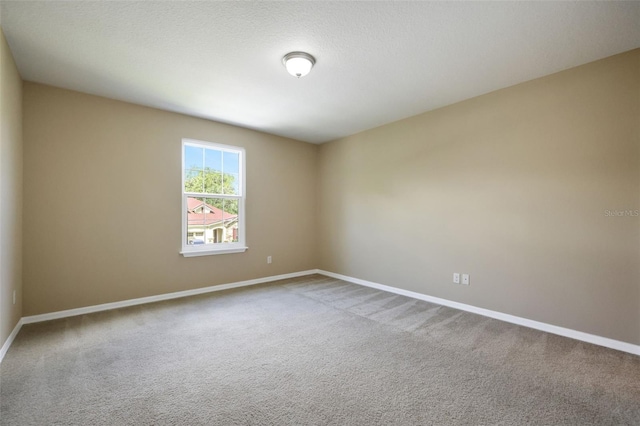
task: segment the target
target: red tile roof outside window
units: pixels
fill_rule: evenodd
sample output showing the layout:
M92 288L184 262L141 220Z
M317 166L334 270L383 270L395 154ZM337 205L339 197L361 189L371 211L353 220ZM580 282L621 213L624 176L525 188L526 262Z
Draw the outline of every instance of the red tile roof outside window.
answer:
M224 221L222 220L228 221L237 217L236 214L227 213L216 207L195 198L189 197L187 199L187 215L188 225L208 225ZM194 212L201 207L205 207L210 211L207 213L198 213Z

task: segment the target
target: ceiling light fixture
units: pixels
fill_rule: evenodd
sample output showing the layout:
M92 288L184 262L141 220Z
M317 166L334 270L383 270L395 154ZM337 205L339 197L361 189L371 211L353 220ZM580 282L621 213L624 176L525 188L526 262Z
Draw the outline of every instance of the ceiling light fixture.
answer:
M288 72L293 76L299 78L307 75L315 64L315 58L309 54L304 52L290 52L283 57L282 61Z

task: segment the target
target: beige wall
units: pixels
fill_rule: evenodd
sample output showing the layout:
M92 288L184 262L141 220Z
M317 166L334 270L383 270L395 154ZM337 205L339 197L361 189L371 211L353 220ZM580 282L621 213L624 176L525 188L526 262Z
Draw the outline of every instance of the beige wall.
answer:
M320 268L339 273L640 345L640 217L606 217L605 210L640 210L640 50L636 50L492 93L320 146L320 227ZM470 287L452 283L452 272L471 273Z
M22 159L23 155L22 138L22 82L15 65L14 60L1 30L0 31L0 347L2 346L22 315ZM16 291L16 303L13 304L13 291Z
M317 161L317 146L209 121L32 83L24 83L24 191L24 316L305 270L316 268L316 193ZM247 253L185 258L181 256L181 138L191 138L245 147L247 157ZM268 255L274 256L272 265L265 263Z
M227 125L31 83L24 84L24 316L315 268L323 269L640 345L640 217L606 217L606 210L640 210L640 49L344 138L319 147ZM242 146L247 150L247 240L250 250L245 253L184 259L180 254L180 139L185 137ZM451 284L452 272L471 273L470 287ZM267 255L273 255L274 264L266 265Z

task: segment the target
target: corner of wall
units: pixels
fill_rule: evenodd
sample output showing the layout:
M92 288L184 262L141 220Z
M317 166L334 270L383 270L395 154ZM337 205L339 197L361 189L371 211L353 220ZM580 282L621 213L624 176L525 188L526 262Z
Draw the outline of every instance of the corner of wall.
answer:
M0 346L5 349L17 332L22 314L22 213L23 191L23 149L22 126L22 80L19 74L9 46L0 27L0 119L1 123L0 140Z

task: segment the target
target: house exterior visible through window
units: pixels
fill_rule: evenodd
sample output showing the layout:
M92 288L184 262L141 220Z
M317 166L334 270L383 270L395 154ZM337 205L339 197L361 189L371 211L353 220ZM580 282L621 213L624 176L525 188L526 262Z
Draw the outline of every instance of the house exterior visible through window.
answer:
M245 152L243 148L187 139L182 140L182 254L187 257L194 256L244 252L247 248L245 244L244 219L245 193Z

